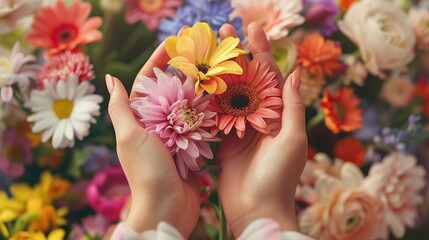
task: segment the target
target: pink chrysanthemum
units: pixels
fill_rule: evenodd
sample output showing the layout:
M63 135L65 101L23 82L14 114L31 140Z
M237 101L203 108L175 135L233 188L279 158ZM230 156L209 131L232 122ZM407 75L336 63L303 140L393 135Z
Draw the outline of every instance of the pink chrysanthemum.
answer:
M216 96L215 99L210 106L212 110L218 113L216 120L216 127L228 135L233 127L235 127L238 137L243 138L246 128L246 122L250 123L252 127L261 132L268 134L270 131L265 120L266 119L280 118L280 114L274 110L282 107L281 90L276 88L278 81L275 77L275 73L270 71L269 65L255 60L251 61L248 66L243 57L237 60L243 69L243 75L225 75L224 79L228 87L225 93Z
M125 17L126 21L130 24L134 24L138 21L141 21L145 23L147 28L152 31L157 29L159 24L160 20L167 17L174 17L176 13L176 9L183 4L182 0L124 0L124 3L127 4L127 11Z
M79 82L93 80L95 77L92 64L91 65L89 61L89 57L81 53L72 53L67 51L63 53L52 58L45 64L40 73L37 81L40 89L42 89L45 81L58 81L62 79L68 79L70 74L75 74L78 78Z
M213 96L209 95L195 94L194 81L188 77L184 83L176 76L170 77L155 67L154 72L157 78L154 79L142 76L140 81L136 87L136 92L143 95L136 98L131 101L131 105L139 116L147 131L159 137L171 153L175 158L177 168L182 178L186 179L188 175L188 169L195 171L200 170L196 160L201 155L209 159L214 157L208 142L215 141L219 141L219 139L212 136L207 130L215 125L215 119L216 113L209 110L208 105Z

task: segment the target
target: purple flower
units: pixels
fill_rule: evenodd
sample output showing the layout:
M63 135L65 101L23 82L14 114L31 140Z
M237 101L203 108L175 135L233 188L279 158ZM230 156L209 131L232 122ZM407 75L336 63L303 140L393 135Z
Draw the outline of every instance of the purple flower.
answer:
M99 214L92 216L88 216L83 219L81 223L81 225L75 224L72 225L73 232L70 238L70 240L93 239L101 239L105 234L110 224L110 221L101 215Z
M229 0L198 0L200 1L187 0L184 6L178 9L176 16L171 19L163 19L160 23L158 29L158 41L161 42L165 40L168 36L176 35L183 26L193 26L197 22L207 22L217 34L221 26L225 23L229 23L234 26L240 39L243 39L242 30L242 20L239 18L230 19L229 17L233 9Z
M25 170L25 166L33 162L33 157L29 140L21 136L19 136L15 130L8 129L4 132L2 141L0 147L0 170L6 175L12 178L16 178L22 176Z
M318 28L321 34L325 36L329 36L337 30L337 26L335 22L335 19L339 12L337 5L335 4L333 0L307 0L305 3L306 12L305 16L306 22L309 26Z
M83 172L91 174L91 175L106 168L112 166L120 164L115 153L105 146L101 145L88 145L83 148L83 152L84 151L89 153L89 157L85 160L81 166Z

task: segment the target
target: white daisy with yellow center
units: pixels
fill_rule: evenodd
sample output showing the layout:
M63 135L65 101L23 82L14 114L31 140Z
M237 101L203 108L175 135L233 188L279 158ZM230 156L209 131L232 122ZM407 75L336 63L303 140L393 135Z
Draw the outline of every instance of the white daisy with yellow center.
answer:
M103 100L100 95L93 94L95 88L86 81L79 83L76 75L72 74L67 79L58 81L45 81L43 90L32 90L30 99L27 106L32 110L33 114L28 117L27 120L34 123L32 130L35 133L43 132L42 141L45 142L52 138L52 147L57 148L74 147L75 137L80 140L89 134L90 123L95 123L95 117L100 114L100 104Z

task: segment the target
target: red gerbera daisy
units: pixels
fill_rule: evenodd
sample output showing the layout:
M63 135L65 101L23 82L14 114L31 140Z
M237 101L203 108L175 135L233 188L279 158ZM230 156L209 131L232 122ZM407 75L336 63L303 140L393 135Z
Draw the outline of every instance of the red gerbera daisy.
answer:
M66 6L63 0L58 0L55 5L42 8L36 17L32 26L33 32L28 36L28 40L35 48L47 48L46 58L67 50L76 50L79 46L99 40L102 36L101 32L96 29L101 26L102 20L100 17L94 17L88 18L91 10L91 5L88 3L83 3L78 0L74 1L70 6Z
M274 110L282 107L281 90L276 88L278 81L275 77L275 73L270 71L269 65L255 60L251 61L248 66L243 57L239 57L237 61L243 69L243 75L236 75L228 74L223 78L227 84L227 89L223 94L217 95L211 105L212 110L217 112L216 127L227 135L234 126L238 135L241 139L244 136L246 128L246 123L249 122L252 127L263 133L270 133L265 119L275 118L279 118L280 114Z
M334 94L328 91L325 92L325 95L321 103L325 117L325 124L335 135L341 131L349 132L360 128L362 120L362 111L359 107L360 99L352 94L354 93L352 88L346 87L342 88Z

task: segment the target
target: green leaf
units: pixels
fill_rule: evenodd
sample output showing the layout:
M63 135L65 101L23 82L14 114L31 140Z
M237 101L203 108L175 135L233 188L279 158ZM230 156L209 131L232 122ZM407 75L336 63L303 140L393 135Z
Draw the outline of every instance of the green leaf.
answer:
M73 151L71 159L67 168L65 174L70 177L77 178L81 177L82 174L80 166L83 164L84 160L88 158L90 156L91 152L90 150L77 150L77 149Z

